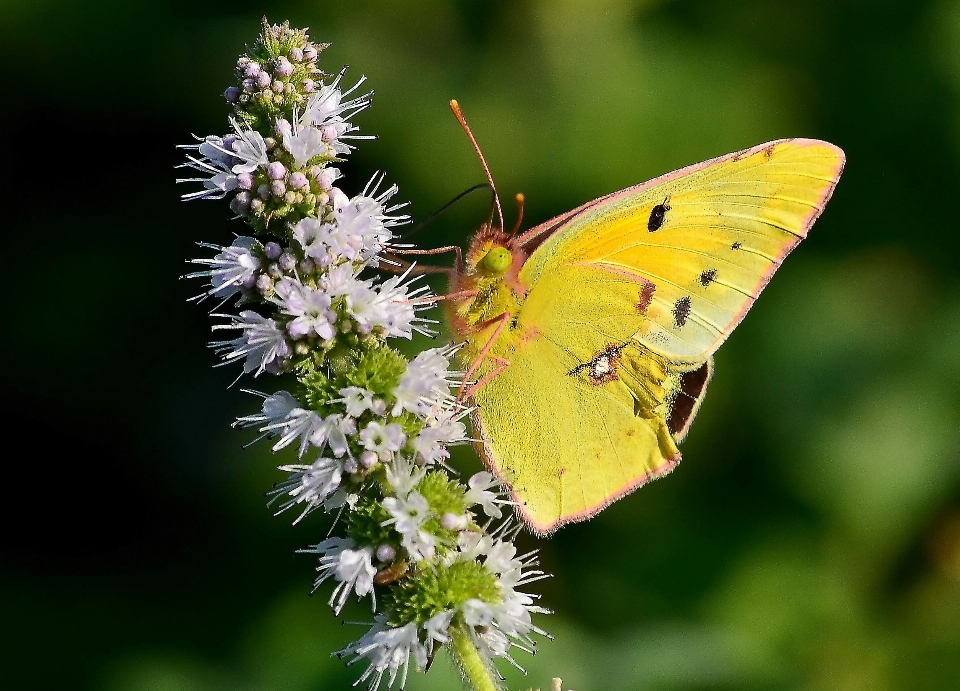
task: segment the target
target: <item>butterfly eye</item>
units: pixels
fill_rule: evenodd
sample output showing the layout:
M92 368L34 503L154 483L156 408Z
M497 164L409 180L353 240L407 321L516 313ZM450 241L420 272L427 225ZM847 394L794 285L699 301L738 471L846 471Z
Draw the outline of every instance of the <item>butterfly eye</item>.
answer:
M512 255L510 251L503 247L494 247L484 256L481 263L483 268L490 273L499 274L505 273L512 263Z

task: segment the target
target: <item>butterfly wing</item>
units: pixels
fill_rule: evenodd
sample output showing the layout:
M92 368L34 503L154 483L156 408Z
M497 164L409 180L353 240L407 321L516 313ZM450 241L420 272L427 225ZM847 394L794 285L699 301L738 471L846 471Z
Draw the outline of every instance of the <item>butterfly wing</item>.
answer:
M615 499L673 468L680 456L663 437L663 421L674 438L681 439L700 400L709 374L708 359L744 316L785 256L799 243L823 209L839 177L845 157L836 146L813 140L780 140L693 166L608 196L524 234L518 241L527 249L535 248L518 277L528 291L510 336L507 369L475 394L480 408L475 418L487 462L513 488L522 518L538 532L548 532L565 523L589 517ZM602 381L581 375L606 352L622 347L623 361L613 377ZM655 376L656 362L663 362L664 377ZM639 413L637 397L651 399ZM683 393L688 383L697 391L693 397ZM661 389L648 396L659 380Z

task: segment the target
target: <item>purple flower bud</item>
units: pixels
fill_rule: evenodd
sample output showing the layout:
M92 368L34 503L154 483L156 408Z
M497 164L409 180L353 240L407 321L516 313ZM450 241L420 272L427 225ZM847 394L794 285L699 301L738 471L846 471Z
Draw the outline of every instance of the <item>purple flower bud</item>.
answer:
M304 93L312 93L315 88L315 84L314 80L310 79L304 79L301 84L301 87Z
M272 261L276 259L281 256L282 250L279 244L273 241L269 241L264 247L264 251L267 258Z
M353 474L357 472L359 468L357 462L353 458L348 458L343 465L343 470L349 474Z
M266 293L273 289L274 283L272 278L266 274L260 274L256 281L256 286L262 293Z
M326 205L329 200L329 195L325 193L322 193L317 196L317 200L318 204L322 205Z
M255 286L256 282L256 277L254 274L250 274L245 276L241 283L241 286L246 289L251 289Z
M282 276L283 274L278 264L272 263L267 267L267 271L272 277L278 278Z
M396 551L391 545L380 545L376 551L376 557L381 562L390 562L396 557Z
M288 55L289 59L293 62L301 62L304 57L304 53L302 49L297 47L294 47L289 50Z
M286 252L279 257L279 267L285 272L289 272L293 270L297 263L296 258L292 253Z
M261 184L257 189L257 194L260 198L264 200L268 199L271 193L270 187L266 184Z
M305 60L312 61L316 59L318 54L317 50L312 44L307 44L303 50L303 56Z
M255 78L256 85L260 88L264 88L268 87L271 83L271 78L269 74L265 72L260 72Z
M251 202L250 209L251 213L255 214L259 214L263 211L264 205L264 201L258 198L254 198Z
M300 268L301 272L305 274L309 274L313 272L315 268L313 261L309 258L306 258L300 262Z
M383 416L386 411L386 405L384 400L379 398L374 398L371 403L371 409L374 414L379 416Z
M244 71L244 75L249 78L257 78L262 71L260 64L254 61L249 61L245 66Z
M283 82L278 80L274 80L271 86L272 90L279 95L284 93L284 87L285 86Z
M287 171L283 164L277 161L274 161L268 165L267 170L269 177L273 180L282 180L286 175Z
M292 128L290 122L283 118L281 118L276 121L274 128L275 132L281 137L288 136L292 136Z
M275 180L271 183L270 188L271 194L276 197L283 197L286 192L286 187L282 180Z
M242 88L244 92L250 93L254 91L256 87L255 82L251 79L248 78L243 80L242 84Z
M289 77L294 72L294 67L287 58L281 56L275 60L274 65L275 72L279 75L285 77Z
M252 189L254 179L252 173L242 173L237 176L237 180L238 184L241 189L248 190Z
M364 468L369 469L375 466L379 461L379 457L374 451L366 450L360 455L360 463Z
M314 166L309 167L307 171L308 175L313 178L319 180L319 177L322 173L324 169L320 166L316 165L312 165Z
M441 519L441 523L444 528L448 530L461 530L466 528L467 521L465 516L455 514L451 512L446 512Z
M226 89L224 93L224 97L228 102L233 103L237 102L240 96L240 90L235 86L231 86Z
M229 206L232 211L238 215L245 216L250 207L251 197L250 193L246 191L242 191L235 196L231 201Z
M320 127L320 128L323 139L328 142L332 142L336 140L338 136L338 134L336 126L332 124L326 124Z
M250 62L249 57L244 55L238 58L237 63L237 69L244 69Z
M317 181L321 189L328 191L333 187L333 184L336 180L336 174L333 170L326 168L321 171L320 176L317 176Z
M307 186L308 182L307 177L303 173L298 171L294 173L290 176L289 182L290 186L294 189L301 189Z

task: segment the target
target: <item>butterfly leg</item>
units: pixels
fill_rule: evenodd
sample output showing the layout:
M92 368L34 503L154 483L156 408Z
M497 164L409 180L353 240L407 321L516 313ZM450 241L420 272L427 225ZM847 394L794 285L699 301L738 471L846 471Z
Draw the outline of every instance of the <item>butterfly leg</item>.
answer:
M478 324L473 328L478 331L496 323L497 326L475 360L469 366L464 376L457 398L458 403L468 396L467 391L474 392L504 370L511 362L498 357L492 359L497 362L498 368L493 373L486 375L479 381L472 385L468 389L467 382L479 366L488 355L494 344L513 317L512 313L505 311L502 315Z

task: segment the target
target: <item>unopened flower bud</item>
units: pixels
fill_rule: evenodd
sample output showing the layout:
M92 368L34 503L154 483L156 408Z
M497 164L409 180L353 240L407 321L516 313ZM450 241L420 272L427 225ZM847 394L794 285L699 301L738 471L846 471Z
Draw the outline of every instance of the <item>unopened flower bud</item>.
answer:
M286 192L286 187L282 180L275 180L271 183L270 188L271 194L276 197L283 197Z
M268 151L272 151L276 146L277 142L275 138L271 137L267 137L263 140Z
M318 185L324 190L329 192L331 189L336 179L336 173L329 168L325 168L321 172L317 179Z
M282 180L286 175L287 171L283 164L277 161L274 161L268 165L267 170L268 176L273 180Z
M265 72L260 72L255 78L256 85L260 88L265 88L271 85L271 78L269 74Z
M284 93L288 95L290 95L294 93L296 89L296 88L292 82L287 82L284 88Z
M267 271L272 277L278 278L282 277L283 273L277 263L272 263L267 267Z
M281 80L276 80L272 83L271 87L274 92L279 95L283 94L285 85Z
M302 90L306 93L312 93L315 88L315 82L311 79L304 79L301 83Z
M297 195L294 191L290 190L285 192L284 196L284 200L286 204L292 205L297 203Z
M441 523L444 528L448 530L464 530L467 526L467 521L466 516L457 514L450 512L445 513L441 519Z
M263 211L264 205L263 199L255 198L251 200L250 209L251 213L255 214L259 214Z
M273 102L277 105L279 106L283 104L284 99L284 95L281 93L277 93L273 98Z
M290 176L289 182L290 186L294 189L301 189L307 186L308 182L307 177L303 173L298 171L294 173Z
M311 44L307 44L303 50L303 57L305 60L312 61L317 58L318 53L315 47Z
M293 62L301 62L304 57L304 53L302 49L297 47L294 47L289 50L288 55L289 60Z
M256 277L254 274L250 274L245 276L240 285L244 288L249 290L255 286L256 282Z
M251 197L250 193L246 191L242 191L235 196L231 201L229 207L232 211L238 215L246 215L250 207Z
M273 92L268 88L260 92L260 97L265 101L272 101L273 97Z
M279 258L279 265L282 270L286 272L289 272L293 270L297 263L296 257L288 252L282 254Z
M272 261L281 256L282 250L281 246L277 243L273 241L265 243L264 250L265 256Z
M322 205L326 205L329 201L329 197L327 193L323 192L317 196L317 200L318 204Z
M390 562L396 557L396 551L391 545L380 545L376 551L376 557L381 562Z
M360 455L360 463L364 468L369 469L375 466L379 461L378 456L374 451L366 450Z
M374 414L379 416L383 416L386 411L386 404L384 400L379 398L374 398L371 403L371 409Z
M338 135L337 129L335 125L329 123L320 127L322 137L326 142L331 142L337 139Z
M248 56L245 55L238 58L237 63L237 69L243 69L251 62Z
M314 262L310 258L306 258L300 262L300 268L301 272L305 274L309 274L313 272L315 268Z
M260 274L256 281L256 288L262 293L267 293L273 289L274 283L273 279L268 274Z
M256 78L263 71L259 63L255 61L249 61L244 68L244 75L249 78Z
M253 174L244 172L246 173L241 173L237 176L237 180L238 184L241 189L248 190L252 189L253 183L254 181Z
M242 88L244 92L250 93L254 91L256 87L254 80L248 78L243 80L242 84Z
M257 189L257 194L261 199L265 200L269 198L271 193L270 187L266 184L261 184Z
M275 72L279 75L285 77L292 75L294 68L290 61L285 57L280 56L275 60L274 65Z
M235 86L231 86L226 89L224 93L224 97L228 102L233 103L237 102L240 96L240 90Z
M343 470L349 474L353 474L357 472L359 468L357 462L353 458L348 458L343 465Z
M324 170L324 168L318 165L312 165L307 170L307 174L311 177L318 180L320 176Z

